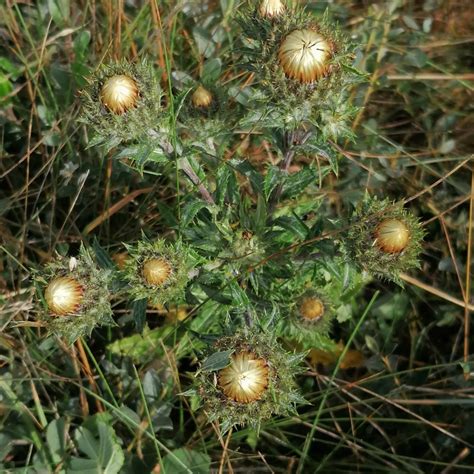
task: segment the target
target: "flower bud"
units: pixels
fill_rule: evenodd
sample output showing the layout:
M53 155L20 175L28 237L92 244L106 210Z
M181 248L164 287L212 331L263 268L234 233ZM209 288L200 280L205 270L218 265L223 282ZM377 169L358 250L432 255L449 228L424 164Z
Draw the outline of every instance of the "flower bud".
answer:
M259 399L267 388L269 379L268 366L266 361L262 358L257 357L254 353L247 351L242 351L232 355L230 365L219 371L218 378L218 384L225 396L239 403L249 403Z
M135 80L126 75L115 75L108 78L105 82L100 92L100 98L104 106L108 108L114 114L120 115L137 105L139 94L138 86Z
M112 259L116 265L119 270L123 270L124 267L126 262L129 257L128 253L126 252L118 252L112 255Z
M204 88L203 86L199 85L192 95L192 101L193 105L197 108L205 108L209 107L211 103L213 98L211 92Z
M55 315L59 316L74 313L78 310L83 300L83 288L78 281L70 277L56 277L48 285L45 292L45 297L49 310Z
M419 257L422 250L422 242L425 232L418 219L408 211L404 209L402 202L396 203L371 197L367 195L355 210L351 220L351 225L343 241L342 250L359 270L363 270L373 275L392 280L401 285L400 273L405 272L413 268L419 268L420 264Z
M269 19L278 17L282 14L285 8L284 4L279 0L262 0L261 4L260 2L259 12L261 16Z
M392 254L402 252L408 244L410 237L410 233L406 224L402 221L398 219L384 219L377 227L375 232L376 240L376 245L384 252Z
M314 322L318 320L323 317L325 310L324 304L318 297L314 296L304 297L299 306L299 313L304 320Z
M295 30L286 36L280 46L278 56L280 64L284 71L286 76L302 83L310 83L319 79L325 75L328 71L332 48L329 42L318 33L310 29L304 29L302 30Z
M172 268L169 262L163 258L154 258L144 262L142 273L144 278L146 282L150 285L157 286L161 286L165 284L169 278L172 272Z

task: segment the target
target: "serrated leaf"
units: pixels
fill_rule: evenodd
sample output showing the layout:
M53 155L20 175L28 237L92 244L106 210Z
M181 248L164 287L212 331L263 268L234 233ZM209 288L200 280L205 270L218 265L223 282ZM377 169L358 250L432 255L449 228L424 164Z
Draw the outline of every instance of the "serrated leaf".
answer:
M228 288L230 291L234 305L243 308L249 306L250 304L249 298L245 290L242 289L237 282L233 280L233 281L229 282Z
M256 193L260 193L262 189L263 185L263 180L261 174L257 172L253 166L246 160L239 160L233 159L227 162L232 166L241 174L248 178L251 184L253 189Z
M208 208L208 204L201 200L194 199L186 204L183 210L181 217L181 225L186 228L194 219L197 214L204 208Z
M277 167L273 166L269 166L266 174L264 179L263 188L264 195L266 200L268 201L273 191L279 182L281 177L281 172Z
M351 305L347 304L346 304L344 305L339 306L336 312L337 316L337 322L342 323L352 318L352 309Z
M216 177L216 204L222 205L226 196L228 192L232 193L233 189L227 189L231 188L234 183L235 179L232 182L230 179L232 174L232 170L226 166L222 166L217 170Z
M304 222L295 216L282 216L275 221L275 225L281 227L287 231L293 236L298 238L301 240L306 240L308 233L308 229Z
M313 183L316 183L319 177L317 171L313 168L307 167L293 174L287 176L284 182L283 188L282 197L287 199L298 195L304 191L307 186Z

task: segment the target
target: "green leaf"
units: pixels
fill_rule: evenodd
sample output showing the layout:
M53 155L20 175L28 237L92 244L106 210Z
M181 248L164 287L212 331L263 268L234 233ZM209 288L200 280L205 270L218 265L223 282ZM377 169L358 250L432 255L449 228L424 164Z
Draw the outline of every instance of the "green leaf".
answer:
M255 214L255 229L258 234L263 231L265 227L267 218L267 209L265 200L263 195L259 194L258 196L256 213Z
M233 159L228 161L228 164L233 167L241 174L247 178L250 182L254 191L257 193L261 192L263 186L263 182L262 175L246 160L241 160Z
M202 365L201 370L205 372L209 372L216 371L222 369L227 366L230 362L230 357L234 350L230 348L230 350L219 352L214 353L204 360Z
M89 52L89 48L88 48L91 38L91 34L89 30L82 30L77 36L74 41L74 51L76 56L75 60L76 62L80 61L81 63L84 58Z
M415 20L414 21L413 17L407 15L403 15L402 17L405 24L410 28L414 30L419 30L419 27Z
M203 82L212 83L218 80L221 73L221 66L222 64L220 58L212 58L205 62L202 73L202 78Z
M0 461L3 461L13 446L12 439L4 433L0 433Z
M164 457L162 462L163 474L209 474L211 461L210 457L206 454L185 448L181 448L173 451ZM182 465L177 461L181 461Z
M46 434L46 438L49 450L53 461L56 465L60 463L64 459L66 452L66 439L67 433L66 422L64 418L60 418L54 420L49 423L47 429Z
M229 283L228 287L230 291L234 305L238 307L243 308L249 306L250 304L249 298L245 290L244 291L234 279Z
M342 323L352 318L352 309L351 305L347 304L346 304L344 305L339 306L336 312L337 316L337 322Z
M282 197L286 199L297 196L303 192L307 186L313 183L317 183L319 177L316 169L311 167L307 167L302 169L296 173L287 176L285 180L283 188Z
M133 301L132 306L132 315L135 325L137 332L142 333L145 325L146 318L147 298L142 299Z
M201 27L197 26L193 28L193 35L197 45L199 52L205 57L210 57L214 53L215 49L215 44L209 31Z
M112 260L108 254L100 245L96 237L91 245L93 250L98 264L101 268L115 270L116 268L116 264Z
M294 237L296 237L301 240L305 240L308 235L308 229L304 222L300 220L297 216L293 215L294 216L283 216L279 218L275 221L275 225L281 227L290 233Z
M377 342L375 338L370 335L366 334L365 337L365 342L370 351L375 354L379 354L380 352L380 350Z
M279 182L281 178L281 173L279 169L275 166L269 166L266 174L264 180L263 190L266 200L268 201L273 191Z
M0 99L8 95L13 90L13 86L7 77L7 76L2 73L0 73Z
M96 433L94 433L83 426L77 429L75 433L75 438L77 446L80 452L84 454L86 458L73 457L70 462L68 473L87 474L85 473L115 474L119 473L125 458L113 428L107 423L95 417L92 422L92 427Z
M54 22L58 26L62 26L67 23L70 17L70 7L69 0L48 0L48 8L51 16Z
M158 401L162 390L162 384L160 379L158 375L154 369L149 369L146 373L143 380L143 389L146 399L149 404L152 404Z
M408 52L404 57L405 62L417 68L421 68L425 66L426 65L428 61L428 57L426 53L421 50L416 48Z
M203 209L209 207L205 201L195 199L186 203L181 216L181 225L186 228L194 219L197 214Z

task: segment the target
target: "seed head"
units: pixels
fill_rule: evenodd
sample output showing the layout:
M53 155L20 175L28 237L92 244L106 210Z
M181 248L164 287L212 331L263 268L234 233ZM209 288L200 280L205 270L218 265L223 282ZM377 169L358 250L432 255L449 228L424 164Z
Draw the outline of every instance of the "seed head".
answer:
M82 302L84 290L76 279L69 277L56 277L48 285L45 292L45 297L49 310L55 315L61 316L73 313L77 311Z
M246 404L252 402L261 398L268 385L269 377L267 362L262 358L258 358L254 353L247 351L242 351L232 355L230 365L219 372L218 379L218 383L225 396L237 402Z
M325 75L329 70L329 61L331 56L332 48L329 42L318 33L310 29L305 29L301 30L296 30L287 35L281 44L278 55L280 64L284 71L287 77L294 79L302 83L310 83L319 79Z
M402 252L408 244L410 239L410 232L406 224L402 220L390 218L392 219L386 219L379 223L375 232L376 240L376 244L383 252L392 254Z
M108 78L105 82L100 92L100 98L104 106L108 108L113 114L121 115L137 105L139 94L138 86L135 80L126 75L115 75Z

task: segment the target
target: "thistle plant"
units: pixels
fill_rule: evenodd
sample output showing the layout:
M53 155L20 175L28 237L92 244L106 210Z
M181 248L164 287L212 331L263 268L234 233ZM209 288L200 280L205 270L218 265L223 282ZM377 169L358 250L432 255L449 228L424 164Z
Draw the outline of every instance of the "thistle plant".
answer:
M421 243L424 233L418 219L403 207L403 203L392 203L388 199L380 200L366 196L353 213L350 227L342 242L343 250L349 258L360 270L364 270L376 276L392 280L401 284L399 274L413 268L419 267L419 255L421 251Z
M91 145L103 145L107 148L111 149L123 143L134 143L145 140L151 143L159 138L164 125L159 121L162 114L161 102L162 98L161 88L157 79L157 74L146 61L138 62L121 61L119 62L100 65L95 73L88 79L89 87L81 92L83 116L81 120L93 130L93 137Z
M172 302L176 304L182 301L186 286L191 279L194 265L196 261L190 249L180 241L169 243L162 239L152 241L144 238L135 245L126 244L127 258L124 262L121 277L127 284L126 291L131 300L137 300L146 299L153 306L165 305Z
M265 110L264 114L248 114L244 123L251 123L255 120L262 120L270 126L291 131L302 129L310 134L312 144L320 143L329 137L326 131L330 121L350 120L356 109L344 100L350 87L360 80L361 75L352 67L353 57L353 46L334 23L326 16L315 21L303 8L286 6L281 2L262 2L259 7L248 7L239 15L239 22L244 34L242 65L254 74L255 106L261 110ZM339 123L337 138L351 138L351 133Z
M232 335L219 337L207 350L207 358L203 359L202 364L196 376L195 390L211 422L217 420L224 432L237 425L249 425L258 431L262 422L273 416L294 413L296 405L304 402L296 389L295 375L301 371L302 354L296 354L285 351L276 340L275 336L258 328L247 329L243 328Z
M338 171L339 143L354 138L350 123L358 108L348 99L355 85L364 79L354 66L354 46L327 14L317 18L298 6L278 0L266 0L245 6L235 15L240 34L234 50L216 57L199 57L199 67L190 71L168 71L168 87L160 87L159 74L146 60L113 62L99 66L83 92L83 121L94 134L89 144L119 160L126 158L143 174L157 175L172 193L160 205L159 231L170 239L156 238L156 228L147 229L136 243L125 243L125 251L114 254L116 282L120 282L119 298L134 302L144 301L163 312L170 306L189 309L193 318L177 317L182 337L177 358L199 356L199 368L194 377L193 393L211 422L218 421L223 431L246 424L258 429L267 419L291 414L304 399L298 394L297 381L305 354L288 350L334 350L333 330L351 319L357 296L374 275L400 282L399 273L417 266L423 233L418 222L402 205L367 197L348 220L332 211L321 191L326 177ZM54 330L71 339L90 332L97 323L111 322L108 287L100 270L83 249L86 264L67 272L63 261L50 267L42 278L47 308L41 315ZM264 149L263 157L255 167L248 156L250 148ZM146 334L157 335L147 327ZM213 341L203 347L202 340Z
M38 318L45 326L48 332L64 338L70 345L80 337L89 336L94 328L99 325L115 325L111 308L109 288L111 281L111 272L101 268L95 263L91 251L82 245L78 256L70 258L59 256L34 273L34 280L38 298Z

